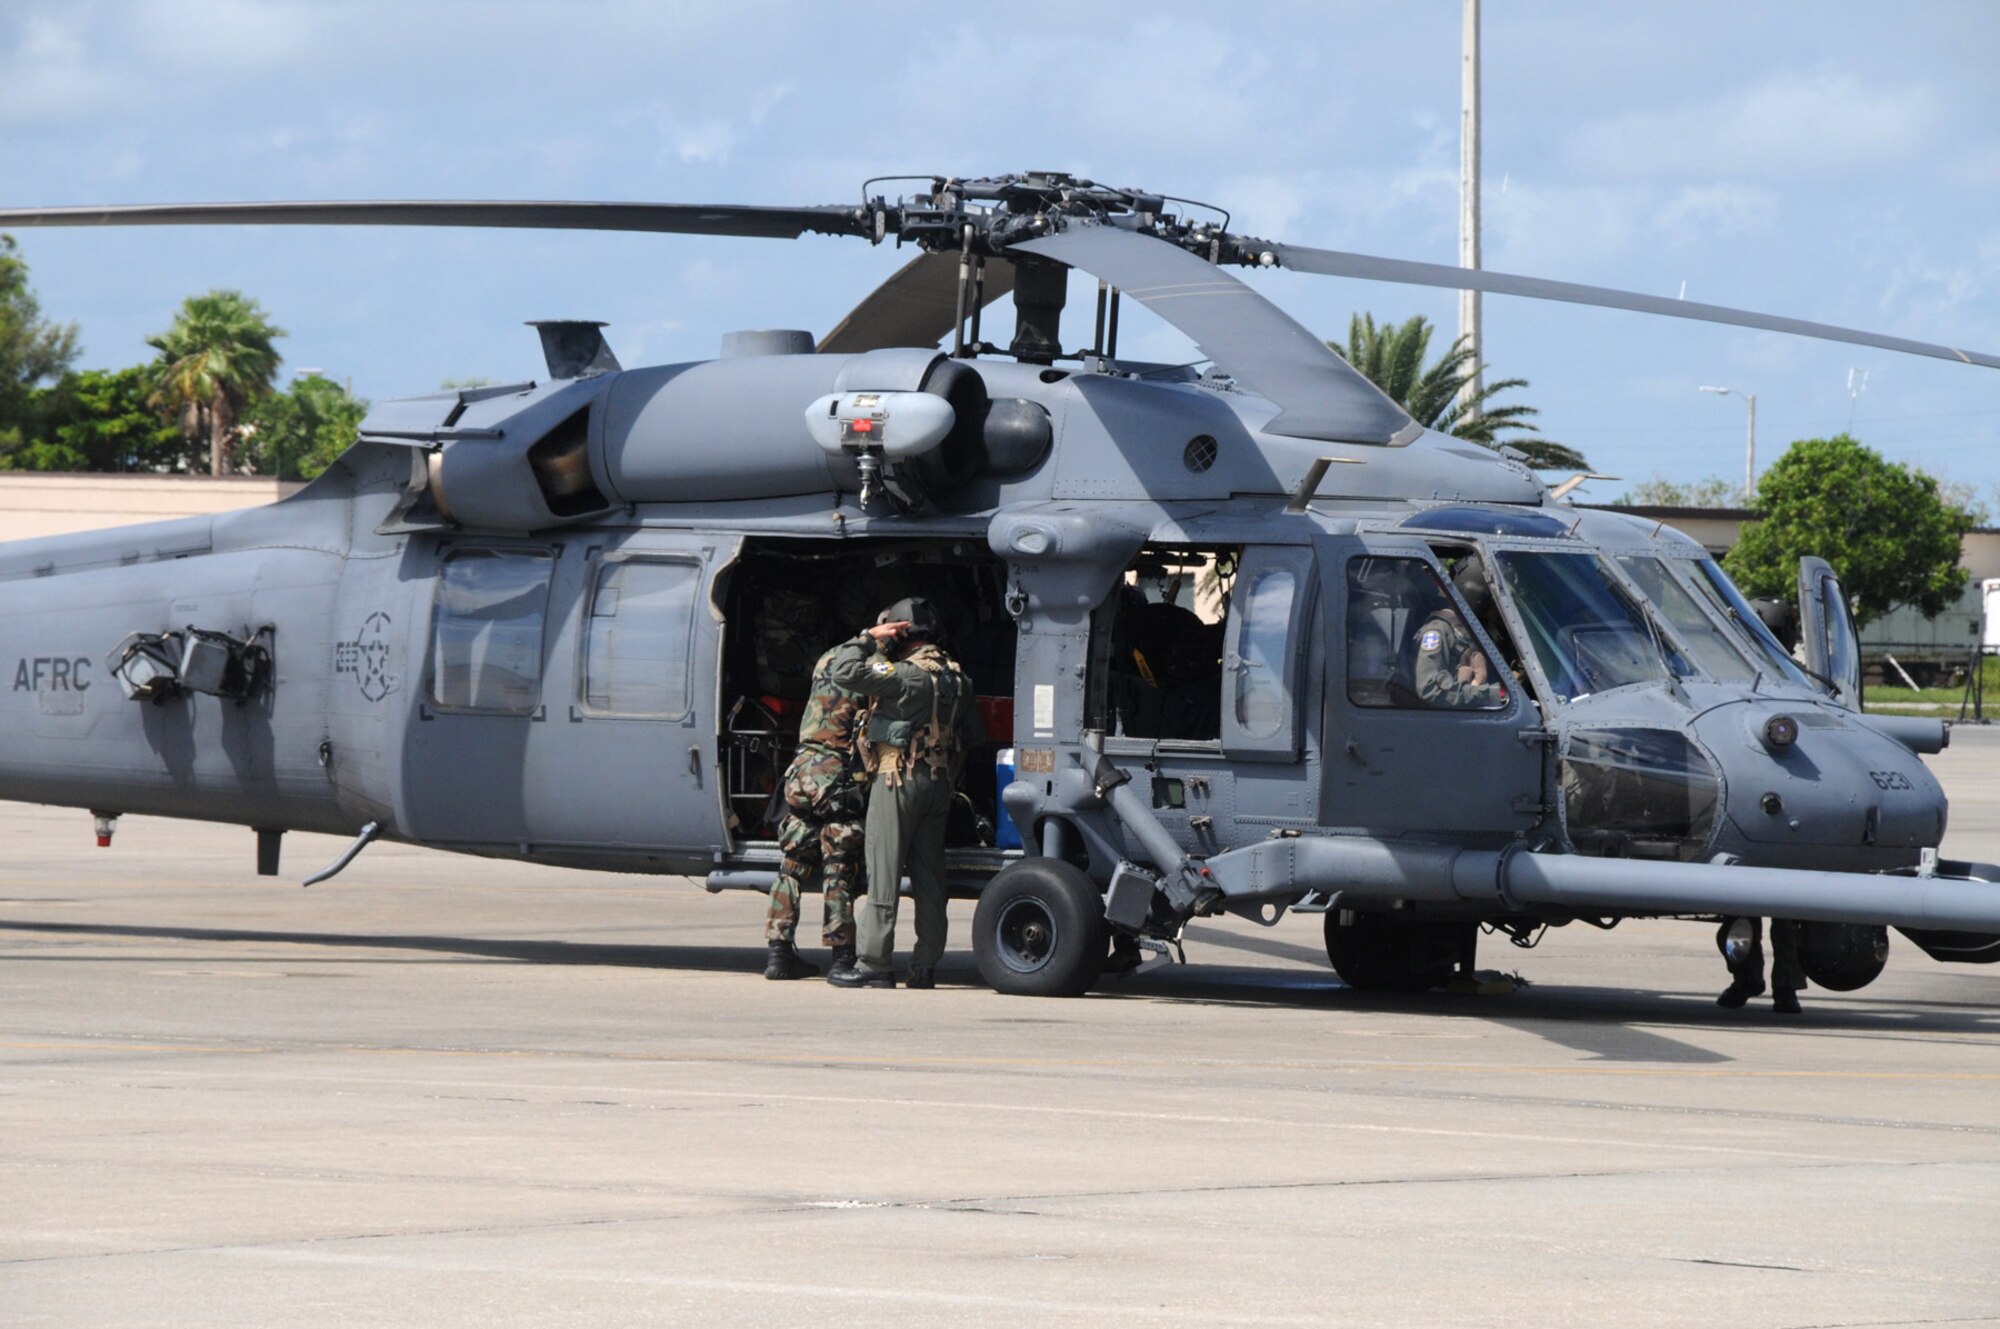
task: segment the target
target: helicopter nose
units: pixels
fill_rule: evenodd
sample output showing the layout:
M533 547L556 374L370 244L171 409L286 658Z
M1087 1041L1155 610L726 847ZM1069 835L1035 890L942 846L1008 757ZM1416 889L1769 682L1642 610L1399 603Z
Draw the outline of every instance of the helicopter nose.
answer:
M1916 850L1937 847L1945 829L1946 801L1942 789L1914 751L1849 714L1812 706L1786 707L1748 704L1721 708L1697 721L1697 731L1722 768L1728 829L1741 838L1746 859L1801 866L1868 868L1913 861Z

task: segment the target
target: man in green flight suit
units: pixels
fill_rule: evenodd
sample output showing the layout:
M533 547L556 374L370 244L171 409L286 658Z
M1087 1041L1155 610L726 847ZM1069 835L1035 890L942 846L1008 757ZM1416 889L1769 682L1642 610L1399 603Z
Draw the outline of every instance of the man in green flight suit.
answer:
M809 699L801 719L798 750L783 778L782 793L787 809L777 833L783 860L771 892L766 929L769 954L764 976L777 981L811 977L819 971L797 954L794 939L801 912L801 892L816 874L822 876L823 940L834 951L830 977L855 963L855 933L852 905L854 887L862 867L864 789L856 743L864 698L835 684L829 674L834 651L828 650L814 665Z
M857 920L857 962L851 969L828 974L828 981L844 987L895 987L893 952L899 886L907 865L915 907L916 936L908 982L911 988L933 988L947 930L945 840L948 815L966 755L986 739L972 681L939 644L943 623L929 601L910 597L885 609L874 626L830 653L829 676L835 684L872 699L861 745L874 772L865 825L867 901Z
M1506 693L1496 671L1455 606L1448 603L1439 606L1419 627L1412 671L1415 692L1424 704L1439 708L1494 709L1505 705ZM1477 614L1491 598L1475 556L1467 555L1454 575L1453 580Z

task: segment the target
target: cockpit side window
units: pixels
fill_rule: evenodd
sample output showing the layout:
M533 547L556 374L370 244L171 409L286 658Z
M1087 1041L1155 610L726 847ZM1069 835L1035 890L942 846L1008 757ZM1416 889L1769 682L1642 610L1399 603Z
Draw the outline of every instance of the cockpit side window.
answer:
M1505 670L1488 658L1433 566L1420 558L1362 555L1348 563L1346 630L1347 693L1350 703L1363 707L1503 710L1508 704Z
M1689 652L1704 672L1720 682L1748 684L1756 677L1756 669L1702 610L1691 594L1674 579L1661 559L1642 555L1618 555L1616 560L1621 570L1641 590L1687 646Z
M1524 627L1532 649L1556 696L1566 701L1625 685L1663 681L1669 676L1671 647L1663 642L1651 621L1622 587L1608 565L1595 554L1506 551L1497 555L1501 579Z

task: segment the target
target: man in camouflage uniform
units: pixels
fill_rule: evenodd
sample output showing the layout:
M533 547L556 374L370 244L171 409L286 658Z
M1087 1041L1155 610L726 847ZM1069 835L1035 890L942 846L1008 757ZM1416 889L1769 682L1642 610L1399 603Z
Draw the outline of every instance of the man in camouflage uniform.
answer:
M830 677L835 683L871 699L862 747L873 770L866 824L867 902L857 921L857 962L851 970L829 975L829 981L844 987L894 987L893 949L899 886L907 865L915 908L916 936L908 982L911 988L932 988L947 932L946 829L957 781L968 753L986 739L972 682L939 644L942 622L928 601L906 598L881 613L876 626L830 652Z
M1418 631L1412 672L1415 692L1426 705L1444 708L1497 708L1505 704L1506 693L1496 671L1455 606L1446 603L1425 620ZM1490 593L1475 555L1466 555L1452 578L1477 613L1490 602Z
M764 976L775 981L815 976L819 970L797 954L794 937L801 912L801 892L817 873L822 876L823 940L834 950L830 980L854 963L855 939L852 898L862 864L864 795L855 743L864 699L832 682L829 670L835 651L822 655L813 668L811 692L801 721L798 750L784 777L782 791L788 810L777 832L784 860L771 892L766 931L769 954Z

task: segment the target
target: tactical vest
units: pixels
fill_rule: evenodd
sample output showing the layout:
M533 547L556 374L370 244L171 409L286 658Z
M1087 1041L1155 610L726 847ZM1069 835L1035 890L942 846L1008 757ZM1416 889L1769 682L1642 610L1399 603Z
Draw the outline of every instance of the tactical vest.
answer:
M958 737L964 709L976 703L972 685L956 661L931 644L917 646L903 661L924 671L932 681L929 717L893 718L882 713L879 702L869 704L861 749L867 769L881 772L889 786L901 785L905 771L923 764L933 777L942 777L955 783L965 755Z

